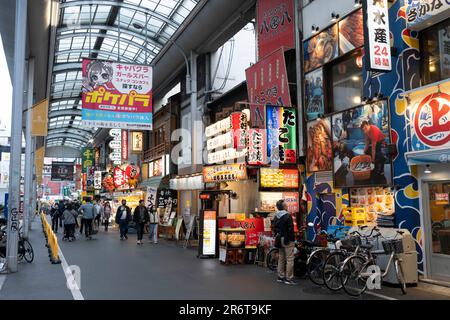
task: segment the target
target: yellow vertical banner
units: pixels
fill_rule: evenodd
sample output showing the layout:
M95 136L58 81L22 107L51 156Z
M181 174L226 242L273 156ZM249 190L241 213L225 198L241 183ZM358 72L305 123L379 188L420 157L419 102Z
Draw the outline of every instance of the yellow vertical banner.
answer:
M44 163L45 151L45 147L43 146L37 149L36 148L35 157L35 165L36 171L37 183L39 186L42 182L42 178Z
M46 99L36 104L32 107L32 118L31 135L34 136L47 136L48 114L48 99Z

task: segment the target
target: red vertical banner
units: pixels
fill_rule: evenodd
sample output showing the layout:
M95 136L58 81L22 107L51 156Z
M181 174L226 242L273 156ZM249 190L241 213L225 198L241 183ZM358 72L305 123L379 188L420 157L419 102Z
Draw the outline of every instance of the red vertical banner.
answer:
M124 161L128 160L128 131L124 130L122 130L122 141L121 145L122 153L122 160Z
M286 65L284 53L284 48L282 48L272 53L246 70L247 90L248 88L249 102L252 104L286 106L291 106L291 102Z
M258 0L257 5L258 45L258 61L281 47L291 48L295 48L295 15L294 0Z
M231 114L231 124L233 135L234 144L234 148L238 150L242 150L246 148L247 146L247 117L245 113L241 112L236 112Z
M87 175L88 174L84 173L82 175L82 191L85 192L86 192L87 188L86 187L87 179Z

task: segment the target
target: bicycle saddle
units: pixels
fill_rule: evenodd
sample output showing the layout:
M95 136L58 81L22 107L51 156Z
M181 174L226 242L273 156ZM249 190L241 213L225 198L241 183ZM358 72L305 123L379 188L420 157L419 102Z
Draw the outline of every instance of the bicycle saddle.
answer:
M368 250L372 249L374 246L373 244L362 244L361 243L360 248Z

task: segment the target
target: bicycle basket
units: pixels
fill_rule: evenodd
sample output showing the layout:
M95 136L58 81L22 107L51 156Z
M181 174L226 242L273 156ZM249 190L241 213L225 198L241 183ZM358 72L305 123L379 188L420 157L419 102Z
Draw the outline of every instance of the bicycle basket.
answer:
M383 248L386 254L390 254L393 252L395 252L397 254L403 253L404 251L403 247L403 243L401 239L397 239L395 240L390 240L384 241L382 242Z
M360 237L355 236L351 236L341 241L342 245L343 248L347 249L351 249L362 244L361 239Z

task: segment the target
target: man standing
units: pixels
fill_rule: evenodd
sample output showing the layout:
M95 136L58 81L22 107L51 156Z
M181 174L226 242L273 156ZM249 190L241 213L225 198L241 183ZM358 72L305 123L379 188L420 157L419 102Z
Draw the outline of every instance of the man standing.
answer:
M276 238L280 238L277 247L279 247L278 276L277 282L283 283L290 285L296 284L294 281L294 255L295 239L293 219L287 210L287 206L284 200L279 200L276 204L277 210L278 210L273 221L273 230Z
M92 238L91 233L92 235L92 224L95 217L95 210L94 206L91 201L92 201L91 198L86 198L86 203L81 206L79 210L83 215L84 224L85 234L87 240L91 240Z
M115 218L115 222L119 225L120 233L120 240L128 239L127 232L128 234L128 224L132 219L131 213L131 209L126 205L126 201L127 200L123 199L122 204L117 210Z
M137 242L138 246L143 244L142 240L144 231L144 227L145 225L149 220L149 214L147 209L144 204L144 200L140 200L139 202L139 206L135 208L133 217L133 221L136 223L137 235Z
M98 229L100 226L100 220L103 214L103 207L99 198L94 205L95 209L95 219Z
M149 242L154 242L152 243L157 244L158 240L158 231L159 217L156 209L155 211L153 206L150 206L148 211L149 215Z
M382 145L385 139L385 137L381 130L376 126L371 124L367 121L362 121L361 128L365 136L365 145L364 154L371 156L372 163L374 163L375 167L375 173L380 176L384 176L384 156L382 152Z

